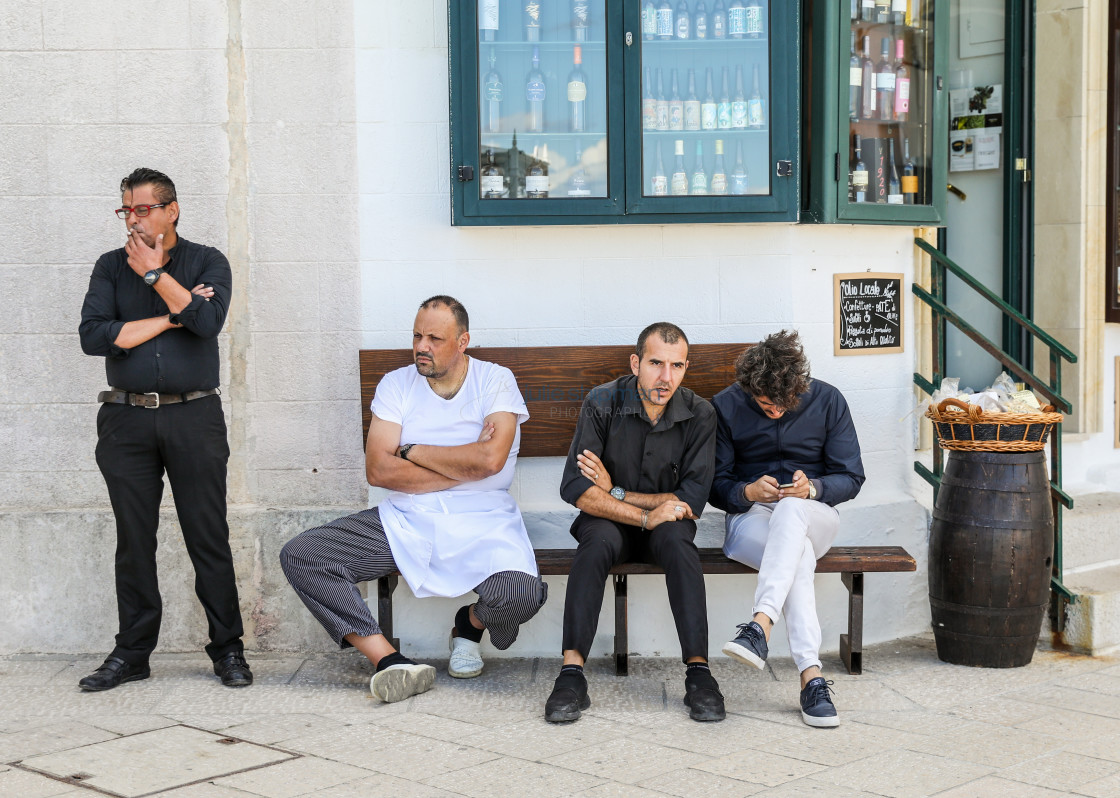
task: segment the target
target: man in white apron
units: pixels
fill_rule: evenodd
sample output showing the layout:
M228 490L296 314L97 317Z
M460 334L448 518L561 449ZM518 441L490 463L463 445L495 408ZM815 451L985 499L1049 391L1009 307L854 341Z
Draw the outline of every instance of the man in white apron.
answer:
M376 666L370 690L384 702L398 701L431 688L436 670L404 657L386 640L355 585L399 570L416 596L458 596L473 590L480 599L459 609L451 631L449 675L458 678L476 677L484 668L479 645L486 629L495 648L506 649L515 641L520 625L532 618L547 599L547 586L539 577L534 553L517 504L509 494L520 440L519 428L529 415L510 369L468 357L469 321L465 308L450 296L435 296L423 302L417 315L413 335L414 364L386 374L376 388L366 452L367 479L371 485L393 491L379 506L302 533L285 545L279 557L288 580L315 617L341 647L354 646Z

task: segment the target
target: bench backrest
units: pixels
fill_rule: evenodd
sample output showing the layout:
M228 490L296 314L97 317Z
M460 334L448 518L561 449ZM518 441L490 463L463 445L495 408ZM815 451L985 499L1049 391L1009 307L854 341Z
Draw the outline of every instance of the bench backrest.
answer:
M530 418L521 428L520 457L563 456L568 453L581 403L589 390L630 372L629 357L634 350L632 346L527 347L478 347L467 350L471 356L511 368L527 404ZM689 368L683 384L708 400L734 381L734 364L737 356L751 344L692 344L689 349ZM413 363L412 349L359 350L362 404L363 444L366 438L371 418L370 405L377 385L384 373Z

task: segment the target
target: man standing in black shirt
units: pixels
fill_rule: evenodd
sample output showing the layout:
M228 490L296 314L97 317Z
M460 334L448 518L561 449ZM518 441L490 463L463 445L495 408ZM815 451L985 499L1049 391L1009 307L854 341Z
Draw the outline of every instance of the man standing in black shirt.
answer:
M115 647L101 667L78 682L83 691L103 691L150 675L148 660L158 640L162 607L157 581L155 551L164 471L168 476L187 550L196 573L195 588L208 620L210 642L206 650L223 685L248 686L254 678L243 656L242 626L226 518L226 469L229 451L219 389L218 337L229 306L232 277L227 259L218 250L184 240L176 232L180 211L173 182L161 172L140 168L121 181L122 205L115 214L126 222L127 244L98 258L84 302L79 333L84 353L104 357L110 390L99 393L96 458L107 485L118 528L115 564L119 627Z
M686 669L684 701L696 721L719 721L725 717L724 700L707 665L708 644L705 585L695 541L696 519L704 507L712 481L716 418L711 404L680 385L687 368L688 340L681 328L662 321L644 329L630 358L633 374L594 388L584 401L562 478L561 497L581 510L570 531L579 543L568 581L564 617L563 648L564 664L546 703L546 719L551 722L575 721L590 704L583 667L595 635L609 569L616 563L637 560L662 566Z

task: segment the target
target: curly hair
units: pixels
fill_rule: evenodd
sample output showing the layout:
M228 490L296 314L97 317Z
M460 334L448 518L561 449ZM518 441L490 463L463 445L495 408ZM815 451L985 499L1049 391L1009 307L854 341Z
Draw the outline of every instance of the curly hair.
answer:
M810 368L797 331L782 330L767 337L764 341L744 351L738 358L735 365L736 380L742 389L754 396L764 396L784 409L791 410L798 406L801 395L809 389Z

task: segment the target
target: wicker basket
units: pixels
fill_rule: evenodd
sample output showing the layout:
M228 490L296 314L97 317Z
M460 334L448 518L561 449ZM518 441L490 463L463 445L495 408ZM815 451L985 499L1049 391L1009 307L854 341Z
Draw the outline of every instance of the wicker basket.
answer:
M925 415L933 421L940 445L944 449L965 451L1029 452L1043 449L1052 427L1062 421L1062 414L1054 411L1050 404L1037 413L987 413L977 406L950 398L930 407Z

